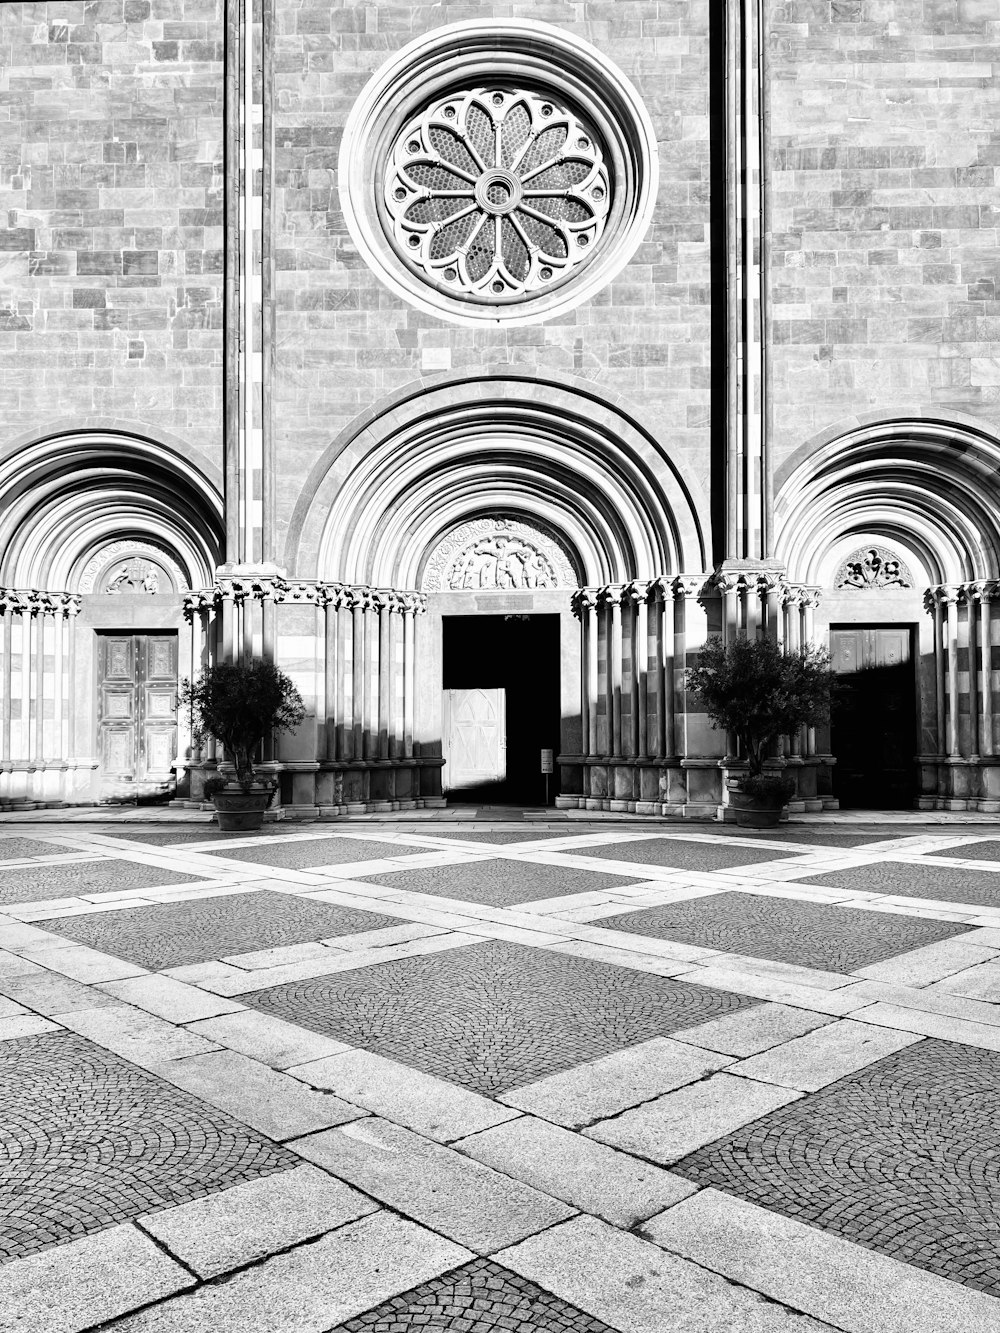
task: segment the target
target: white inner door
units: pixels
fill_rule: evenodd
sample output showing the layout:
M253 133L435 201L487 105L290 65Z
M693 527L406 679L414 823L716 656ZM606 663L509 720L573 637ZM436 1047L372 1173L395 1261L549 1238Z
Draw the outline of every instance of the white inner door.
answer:
M506 774L505 689L474 689L444 690L444 759L443 785L446 792L504 781Z

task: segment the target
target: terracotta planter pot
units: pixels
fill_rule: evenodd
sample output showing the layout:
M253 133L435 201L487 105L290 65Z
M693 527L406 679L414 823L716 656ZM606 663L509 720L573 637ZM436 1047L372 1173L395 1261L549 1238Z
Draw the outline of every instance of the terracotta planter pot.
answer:
M254 782L247 791L238 782L231 782L222 790L215 793L212 798L216 811L219 828L228 831L251 831L262 827L264 813L270 804L274 793L273 788L268 784Z
M736 814L736 823L738 827L757 828L770 828L778 825L785 802L777 797L777 804L763 802L759 799L736 790L730 790L730 803Z

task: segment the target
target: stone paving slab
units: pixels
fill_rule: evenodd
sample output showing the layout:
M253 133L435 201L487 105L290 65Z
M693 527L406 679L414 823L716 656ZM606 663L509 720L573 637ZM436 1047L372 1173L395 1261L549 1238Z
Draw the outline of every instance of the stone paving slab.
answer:
M570 1128L578 1128L616 1114L627 1108L704 1077L709 1073L732 1063L731 1058L708 1051L701 1051L666 1038L657 1038L498 1095L504 1103Z
M246 1124L186 1094L84 1038L66 1031L27 1037L0 1045L0 1259L19 1258L109 1227L144 1213L292 1167L296 1162L290 1153L255 1134Z
M828 873L801 877L801 883L856 890L869 893L1000 908L1000 872L990 872L951 866L947 868L924 864L879 859L878 863L839 869Z
M757 1054L821 1026L830 1021L829 1016L812 1013L780 1004L764 1003L673 1034L673 1039L736 1057L746 1057Z
M204 1279L259 1260L277 1252L316 1237L377 1210L377 1204L321 1170L306 1164L136 1219L138 1224L156 1238L169 1252Z
M154 1242L131 1225L118 1225L99 1234L79 1239L56 1250L38 1253L0 1267L0 1333L74 1333L124 1314L135 1307L170 1296L195 1284L190 1274L161 1251Z
M256 948L318 940L322 938L398 925L398 918L307 900L297 896L261 890L164 904L147 905L107 914L96 914L48 921L47 929L154 970L217 959Z
M363 1050L345 1049L343 1053L290 1068L287 1072L310 1086L330 1090L342 1099L439 1142L446 1142L510 1119L518 1113L465 1088Z
M225 1014L238 1012L243 1006L171 978L154 975L147 975L123 980L101 983L99 989L115 1000L136 1006L176 1024L184 1024Z
M522 830L464 831L447 831L428 828L424 831L425 836L437 839L459 840L494 845L510 845L534 842L556 838L565 839L579 835L573 829L557 830L532 829L529 827Z
M491 1097L630 1045L753 1003L740 995L505 941L488 941L436 954L419 955L354 971L345 976L315 977L240 997L248 1005Z
M674 1255L681 1254L735 1282L751 1284L775 1300L786 1302L851 1333L993 1333L1000 1322L1000 1301L839 1238L798 1221L710 1189L698 1194L645 1225L642 1232Z
M677 1174L814 1226L957 1283L1000 1296L1000 1236L996 1224L996 1204L1000 1194L1000 1161L986 1126L1000 1123L1000 1054L927 1039L894 1053L701 1149L672 1167Z
M647 1163L526 1114L517 1119L459 1140L454 1147L477 1161L626 1230L688 1196L696 1186Z
M613 888L633 882L636 876L604 873L598 870L579 870L565 866L496 858L451 865L412 869L394 868L391 872L359 877L384 887L397 887L411 892L461 900L466 903L481 903L497 906L509 906L557 897Z
M670 1166L695 1150L801 1097L801 1092L732 1076L723 1070L590 1127L584 1131L587 1137L665 1166Z
M501 1333L514 1329L519 1333L617 1333L614 1329L487 1259L478 1259L386 1302L374 1310L338 1326L332 1333L419 1333L451 1329L465 1333Z
M938 848L929 849L928 854L933 855L945 855L967 860L1000 861L1000 839L986 839L956 845L944 849Z
M936 992L973 999L1000 1006L1000 962L990 961L963 970L938 981L933 988Z
M757 894L730 892L640 910L607 918L607 924L618 933L632 933L742 955L770 959L800 967L847 973L926 944L962 934L968 928L963 924L922 920L897 914L871 912L862 914L843 908Z
M382 1202L477 1253L487 1254L546 1228L572 1215L574 1210L563 1203L387 1121L372 1118L296 1141L291 1146L296 1152Z
M273 1070L250 1058L227 1050L172 1060L160 1066L157 1072L167 1081L240 1118L272 1139L282 1141L355 1119L364 1113L332 1096L313 1091L287 1075Z
M534 1281L547 1290L627 1333L724 1333L833 1333L831 1327L769 1301L746 1287L735 1287L719 1275L593 1218L578 1217L496 1255L495 1261Z
M154 1071L166 1062L192 1055L205 1054L217 1049L215 1043L182 1028L177 1027L137 1007L118 1003L110 1005L66 1011L59 1015L60 1024L139 1066Z
M88 986L59 974L39 969L26 975L0 978L0 993L23 1004L42 1015L54 1016L80 1009L91 1009L115 1005L118 1001L112 996L92 986Z
M297 1247L235 1275L231 1279L173 1299L121 1321L114 1333L193 1333L197 1330L225 1333L321 1333L378 1305L389 1297L457 1267L472 1257L466 1249L420 1226L383 1211L347 1224L312 1244Z
M814 1091L912 1044L919 1039L912 1034L896 1032L844 1018L764 1052L740 1061L730 1067L730 1073L767 1083L773 1083L807 1092Z
M867 978L910 987L922 987L980 963L996 960L1000 955L997 949L971 943L964 935L955 939L943 941L922 947L904 955L856 970L857 975Z
M186 1030L277 1069L287 1070L292 1066L316 1061L349 1050L344 1044L273 1017L250 1009L242 1009L238 1012L189 1023Z
M786 859L799 853L793 848L787 850L676 839L665 837L649 839L642 838L573 849L573 855L645 865L656 865L675 870L687 870L704 873Z
M118 980L143 975L143 968L120 958L86 946L72 943L57 945L47 940L45 947L33 948L26 954L32 961L36 961L49 970L87 984Z
M22 868L0 868L0 904L16 904L112 891L197 883L200 876L177 872L123 859L103 860Z
M0 1018L0 1042L4 1043L13 1042L21 1038L48 1032L58 1031L58 1025L47 1019L32 1014L16 1015Z

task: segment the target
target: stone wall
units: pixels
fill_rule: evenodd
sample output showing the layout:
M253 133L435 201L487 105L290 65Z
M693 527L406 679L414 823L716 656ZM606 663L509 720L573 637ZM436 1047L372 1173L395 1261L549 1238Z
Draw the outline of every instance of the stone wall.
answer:
M1000 424L1000 323L998 226L1000 222L1000 86L995 73L1000 56L1000 9L990 0L770 0L773 226L772 267L775 446L776 460L849 414L872 412L895 417L921 405L979 417L985 426Z
M67 3L0 4L0 61L4 120L0 143L0 403L4 419L0 445L53 428L113 422L121 428L160 433L220 467L222 413L222 82L220 0L71 0Z
M326 0L278 0L276 165L278 193L278 327L277 420L279 553L285 528L310 466L343 427L403 385L449 372L473 378L501 370L541 375L553 371L598 383L642 419L707 489L710 393L709 153L707 6L634 0L599 3L417 4L333 4ZM594 44L635 82L655 125L660 151L660 186L653 223L631 263L593 299L564 316L522 329L468 329L417 311L385 288L360 259L340 213L336 167L344 122L367 79L402 45L439 25L489 15L550 21Z

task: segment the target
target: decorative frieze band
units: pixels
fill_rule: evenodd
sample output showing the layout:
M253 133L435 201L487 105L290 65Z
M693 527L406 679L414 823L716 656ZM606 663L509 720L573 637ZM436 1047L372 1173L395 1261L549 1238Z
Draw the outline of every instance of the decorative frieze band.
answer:
M1000 580L971 580L965 583L936 585L927 589L924 594L924 607L930 613L938 606L984 604L1000 599Z
M185 594L184 611L188 617L213 609L226 599L238 602L250 600L267 601L283 604L300 604L339 609L421 614L427 610L426 594L411 591L380 588L370 586L306 581L289 581L279 578L239 577L221 577L214 587Z
M31 616L46 615L67 618L79 613L81 605L80 594L65 592L52 592L37 590L20 590L0 588L0 615L27 615Z
M649 580L633 580L628 582L578 589L572 596L571 603L574 614L579 618L598 607L617 606L624 607L637 606L641 604L666 603L699 595L706 587L705 575L662 576Z

